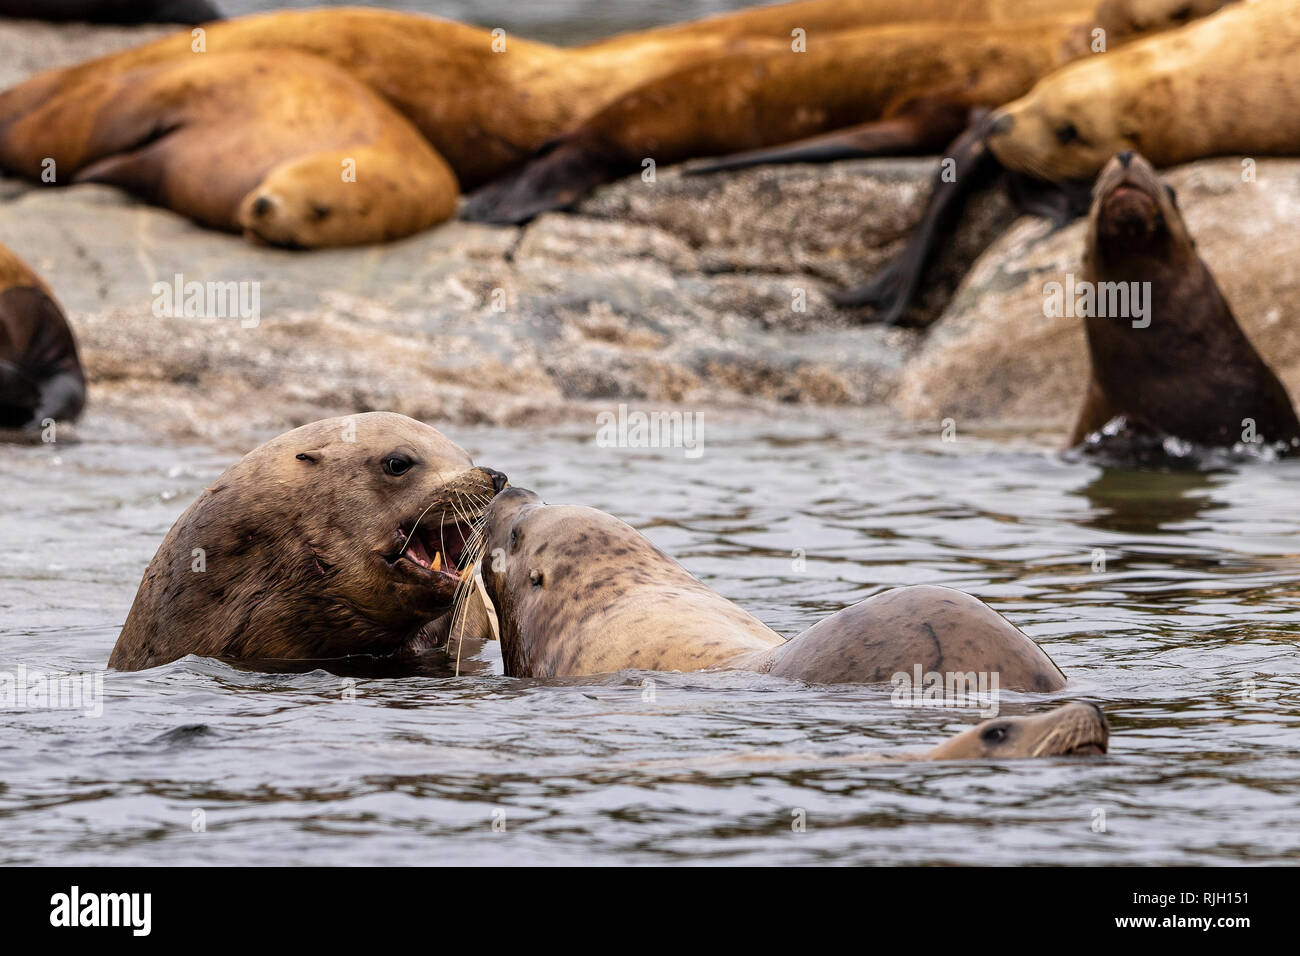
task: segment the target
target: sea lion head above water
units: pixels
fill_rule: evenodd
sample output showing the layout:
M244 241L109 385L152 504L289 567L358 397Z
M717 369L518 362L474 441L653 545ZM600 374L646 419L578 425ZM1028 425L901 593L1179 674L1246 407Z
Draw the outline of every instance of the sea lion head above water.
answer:
M589 507L547 504L531 491L513 486L497 496L485 512L483 582L497 614L505 674L515 677L557 677L616 672L625 669L692 671L715 667L751 667L784 641L760 621L706 586L632 527L614 516Z
M486 504L506 482L503 474L474 466L468 454L429 426L396 413L370 413L320 421L289 431L255 449L221 475L176 522L149 566L109 663L112 668L131 670L155 666L189 654L241 661L328 660L354 655L386 655L400 651L418 637L425 626L449 612L476 557L477 525Z
M1152 435L1162 448L1164 435L1205 447L1229 447L1257 439L1282 454L1300 448L1300 424L1286 390L1244 334L1206 263L1201 259L1179 209L1173 189L1162 182L1151 164L1141 155L1124 150L1107 163L1096 184L1084 259L1087 288L1095 291L1095 308L1084 319L1091 370L1084 406L1069 442L1073 446L1119 417L1129 426L1101 443L1100 452L1112 453L1134 436ZM1104 290L1128 293L1123 297L1104 295L1110 305L1143 296L1144 307L1100 314ZM1140 445L1124 455L1139 457Z
M1000 717L985 721L947 740L922 756L926 760L1033 758L1038 757L1096 755L1107 753L1108 744L1108 725L1103 712L1094 704L1071 703L1043 714L1027 717Z

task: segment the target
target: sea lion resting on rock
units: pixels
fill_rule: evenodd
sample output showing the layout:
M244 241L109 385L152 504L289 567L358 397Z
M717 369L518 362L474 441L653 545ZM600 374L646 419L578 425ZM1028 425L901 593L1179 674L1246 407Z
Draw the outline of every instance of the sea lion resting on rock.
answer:
M1093 177L1113 155L1123 150L1138 150L1159 168L1214 156L1300 155L1300 91L1294 79L1300 72L1300 0L1254 0L1233 5L1182 29L1141 40L1111 54L1075 63L1043 79L1025 96L1004 106L993 116L988 145L1002 165L1054 181Z
M58 177L118 185L207 225L279 245L313 247L382 241L412 234L452 215L459 187L449 167L408 122L371 89L324 60L288 51L207 53L104 75L80 88L77 96L60 96L8 126L5 162L12 169L36 178L51 159Z
M532 492L512 487L496 497L486 512L483 581L498 616L504 671L514 677L565 677L633 669L686 671L713 668L740 668L818 683L891 681L898 673L996 674L1000 689L1046 691L1061 689L1066 679L1049 657L1020 631L977 599L943 587L907 587L883 593L828 617L790 641L710 589L620 519L591 508L546 505Z
M0 429L39 429L45 421L73 419L82 411L86 397L86 382L73 334L64 314L43 282L7 248L0 244Z
M1281 452L1300 451L1300 423L1284 386L1255 350L1239 325L1208 267L1199 256L1171 190L1160 181L1150 162L1127 150L1113 158L1098 179L1090 219L1084 278L1096 301L1085 321L1091 370L1085 402L1068 443L1075 446L1120 416L1129 429L1181 439L1202 446L1231 446L1254 439ZM1148 289L1142 315L1135 318L1132 306L1121 315L1099 315L1104 300L1132 302ZM1103 290L1122 290L1122 298ZM1114 446L1097 435L1094 441Z
M459 596L467 594L478 551L477 530L484 506L505 483L505 475L473 465L468 455L433 428L398 414L370 413L320 421L289 431L258 447L226 471L179 517L148 567L108 665L119 670L139 670L192 654L278 669L294 664L335 668L358 655L391 656L426 647L431 626L448 623Z
M467 189L512 169L542 146L624 94L680 67L759 49L789 50L791 22L813 32L907 17L977 21L1012 16L1010 0L963 0L951 5L929 0L913 8L903 0L818 1L736 13L565 50L430 17L367 9L297 11L250 17L206 26L200 44L187 32L70 68L44 73L0 95L0 168L37 178L47 157L58 159L58 183L91 179L131 187L209 225L240 229L284 245L311 246L364 242L404 235L447 217L456 183L371 96L364 96L322 64L308 68L303 60L279 62L286 51L321 58L379 94L414 125ZM280 165L272 195L286 199L278 210L262 202L268 221L251 216L239 200L274 163ZM355 188L339 192L339 160L376 139L370 174L358 167ZM394 165L412 168L413 180L393 182ZM314 108L304 100L303 89L320 89L320 103ZM202 60L239 53L243 56L206 68ZM203 151L224 156L222 162L195 159ZM162 191L148 188L160 176L171 183ZM299 111L311 119L295 123Z

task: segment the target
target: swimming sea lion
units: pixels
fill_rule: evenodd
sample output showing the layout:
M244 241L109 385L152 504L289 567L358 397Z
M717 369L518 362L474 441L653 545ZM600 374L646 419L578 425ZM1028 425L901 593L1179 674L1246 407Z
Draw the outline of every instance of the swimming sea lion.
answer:
M192 654L281 669L288 661L330 667L354 655L390 656L423 645L426 627L451 613L478 554L477 528L486 502L506 484L502 473L474 466L467 454L430 426L393 413L367 413L315 422L285 433L261 445L223 473L177 520L149 565L108 665L121 671L149 668Z
M1173 195L1144 157L1125 150L1112 159L1098 179L1090 218L1084 277L1101 303L1104 289L1124 289L1126 299L1150 289L1143 314L1135 320L1132 306L1122 315L1087 315L1085 322L1091 369L1084 405L1068 443L1076 445L1120 415L1130 427L1208 446L1232 446L1250 438L1243 434L1249 422L1259 441L1283 451L1300 450L1300 423L1284 386L1255 350L1239 325L1208 267L1199 256Z
M381 241L409 235L451 217L459 191L453 173L409 122L369 88L324 60L288 50L199 54L106 76L55 98L9 125L5 161L10 169L36 178L50 160L58 175L77 181L115 184L209 226L236 231L278 246L317 247Z
M86 395L86 378L80 363L74 336L63 312L44 283L6 247L0 244L0 429L39 429L46 420L70 420L78 416L84 407Z
M1255 0L1234 5L1180 29L1143 39L1103 57L1087 58L1046 77L1024 96L998 110L992 119L988 145L1003 165L1053 181L1093 177L1112 156L1123 150L1138 150L1159 168L1217 155L1300 155L1300 91L1293 79L1300 71L1300 0Z
M837 766L856 763L914 762L945 760L997 760L1068 756L1098 756L1108 752L1109 730L1105 714L1097 705L1088 703L1069 703L1037 715L1021 717L1000 717L984 721L951 737L929 750L921 752L875 752L831 755L764 751L730 754L711 754L706 757L678 760L640 761L618 769L630 771L654 770L659 777L664 769L688 769L699 764L714 772L728 765L746 766L796 762L802 768L818 764Z
M507 676L558 677L614 672L625 668L687 671L721 667L745 669L819 683L890 681L898 672L998 673L999 688L1042 691L1060 689L1066 678L1042 650L1006 620L973 597L946 588L912 587L884 593L829 617L789 642L758 620L715 593L623 521L593 508L545 505L533 492L513 487L498 495L486 512L483 582L498 616L503 661Z
M197 24L219 19L222 14L206 0L0 0L0 16L58 21L79 21L122 24L155 23Z

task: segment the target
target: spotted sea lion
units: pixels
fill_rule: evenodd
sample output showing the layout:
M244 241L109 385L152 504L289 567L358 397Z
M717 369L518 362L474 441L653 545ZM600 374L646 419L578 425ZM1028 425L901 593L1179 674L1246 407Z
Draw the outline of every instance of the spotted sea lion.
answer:
M829 617L790 641L704 585L630 526L611 515L587 507L547 505L526 489L510 488L495 498L486 513L483 582L498 617L503 662L507 676L552 677L577 676L633 669L684 671L733 667L818 683L890 681L899 672L997 673L1001 689L1047 691L1062 688L1066 678L1045 653L1010 623L973 597L946 588L915 587L886 592Z
M0 244L0 429L40 429L46 420L72 420L81 413L86 400L86 378L79 359L75 338L64 314L46 285L11 251Z
M357 656L388 657L427 645L429 627L452 613L458 594L465 594L478 549L477 529L484 506L506 483L502 473L474 466L468 455L432 427L397 414L376 412L320 421L286 432L255 449L227 470L177 519L148 567L108 665L121 671L153 667L193 653L276 670L295 663L332 669Z
M1108 752L1109 728L1104 712L1097 705L1089 703L1069 703L1041 714L1019 717L999 717L984 721L951 737L929 750L918 752L873 752L833 755L762 751L728 754L712 754L706 757L681 760L640 761L618 769L633 772L652 770L660 777L664 770L689 769L699 764L712 772L729 765L745 766L796 763L803 769L813 765L842 765L862 763L915 762L947 760L998 760L1054 757L1099 756Z
M80 21L118 24L159 23L199 24L220 19L221 13L206 0L0 0L0 16L58 21Z
M1003 106L993 117L987 144L1003 166L1050 180L1091 179L1115 153L1136 149L1159 168L1217 155L1300 155L1300 91L1293 79L1300 71L1300 0L1255 0L1236 4L1178 30L1143 39L1103 57L1088 58L1047 76L1024 96Z
M1074 446L1121 416L1127 427L1160 436L1171 436L1203 446L1229 446L1255 439L1282 452L1300 451L1300 422L1284 386L1251 345L1190 236L1172 190L1161 182L1151 164L1142 156L1126 150L1114 156L1099 177L1090 216L1084 276L1100 303L1107 289L1121 289L1130 296L1147 295L1142 314L1135 319L1133 305L1121 315L1101 316L1095 306L1084 320L1090 360L1090 374L1084 405L1068 442Z

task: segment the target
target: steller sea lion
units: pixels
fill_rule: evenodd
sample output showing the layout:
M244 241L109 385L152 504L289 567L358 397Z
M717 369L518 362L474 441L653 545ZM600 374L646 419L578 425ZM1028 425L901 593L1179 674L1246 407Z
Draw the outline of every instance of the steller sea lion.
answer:
M497 496L485 512L483 582L497 615L505 673L515 677L566 677L633 669L690 671L714 668L737 668L819 683L890 681L900 672L996 673L1001 689L1048 691L1063 687L1066 679L1049 657L1013 625L973 597L947 588L913 587L886 592L831 616L789 641L710 589L623 521L592 508L546 505L531 491L512 487Z
M618 768L630 771L685 769L701 764L712 772L731 764L746 766L797 761L800 768L815 764L840 765L854 763L916 762L946 760L996 760L1070 756L1099 756L1108 752L1109 730L1104 712L1097 705L1089 703L1069 703L1037 715L1021 717L1000 717L984 721L951 737L927 751L815 755L784 752L753 752L730 754L716 754L690 760L643 761Z
M1090 215L1084 277L1101 301L1103 288L1150 289L1141 317L1134 322L1132 313L1115 316L1089 315L1084 318L1091 369L1084 405L1068 442L1073 447L1120 416L1130 429L1171 436L1203 446L1232 446L1249 439L1242 432L1249 426L1259 441L1281 452L1300 450L1300 423L1284 386L1251 345L1191 238L1173 195L1144 157L1125 150L1111 160L1098 179Z
M148 567L108 664L118 670L140 670L195 654L279 670L291 664L337 668L356 656L389 657L427 646L430 626L453 614L459 596L468 594L479 546L477 533L484 506L506 483L502 473L474 466L468 455L432 427L398 414L375 412L319 421L291 430L263 444L225 471L177 520Z
M1107 56L1082 60L1044 78L1024 96L1000 108L992 118L987 144L1003 166L1050 180L1091 179L1113 155L1123 150L1139 150L1158 168L1218 155L1300 155L1300 92L1293 79L1300 71L1300 0L1255 0L1234 5L1180 29L1137 41Z
M0 0L0 16L58 21L79 21L123 24L158 23L198 24L219 19L221 15L217 9L205 0Z
M459 190L453 173L409 122L366 86L324 60L286 50L198 54L105 76L55 98L8 126L6 165L34 178L51 159L57 174L73 181L114 184L212 227L236 231L268 243L294 247L317 247L381 241L409 235L452 216Z
M75 338L63 312L44 283L10 250L0 244L0 429L40 429L46 420L68 420L76 418L85 406L86 380L79 359Z

